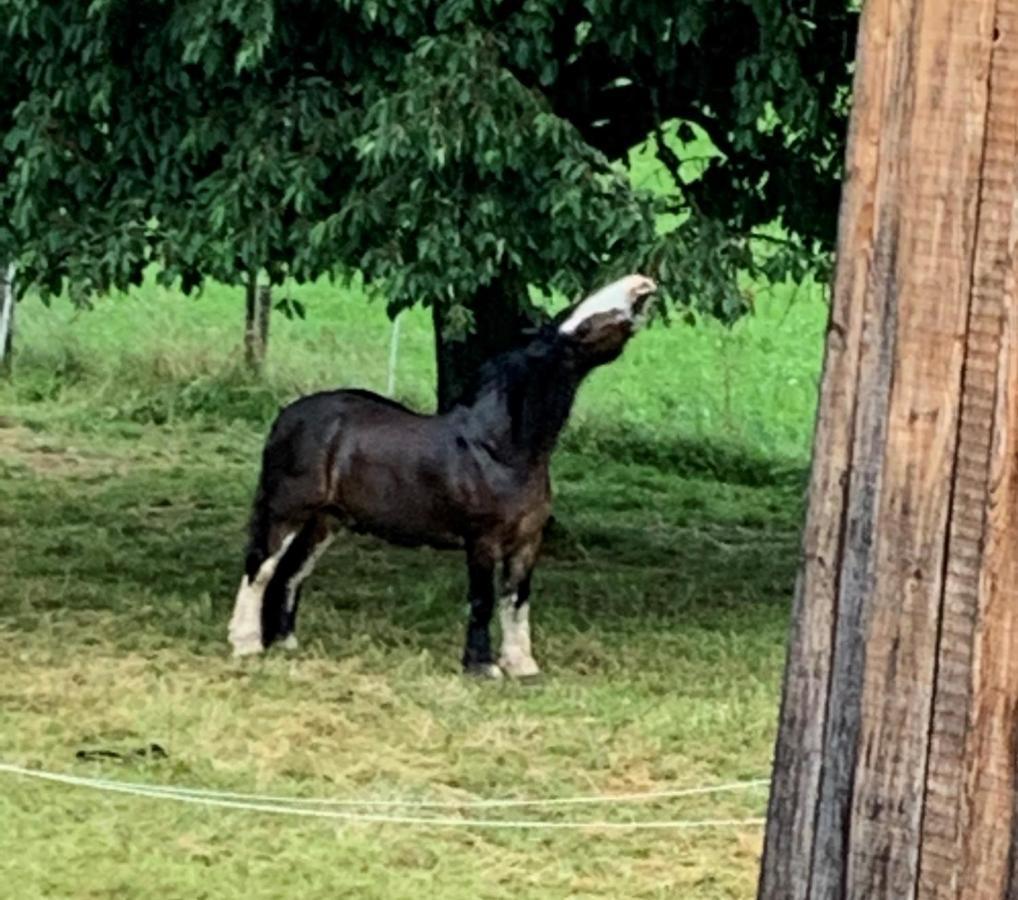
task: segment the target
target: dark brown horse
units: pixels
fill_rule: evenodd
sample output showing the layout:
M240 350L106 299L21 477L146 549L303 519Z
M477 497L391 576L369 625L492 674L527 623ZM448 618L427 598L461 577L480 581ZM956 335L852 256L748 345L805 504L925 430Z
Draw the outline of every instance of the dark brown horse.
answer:
M338 527L374 534L393 543L466 549L470 610L463 664L467 672L491 677L532 675L539 672L531 651L529 616L530 579L551 507L549 460L583 378L594 368L617 358L638 326L648 297L657 289L652 279L632 274L600 290L557 318L522 348L500 356L485 367L473 392L445 415L423 415L372 393L356 390L324 392L301 398L280 411L264 448L261 476L253 508L245 568L228 633L236 655L257 653L277 639L295 647L294 629L301 585ZM498 594L503 644L496 664L488 628Z

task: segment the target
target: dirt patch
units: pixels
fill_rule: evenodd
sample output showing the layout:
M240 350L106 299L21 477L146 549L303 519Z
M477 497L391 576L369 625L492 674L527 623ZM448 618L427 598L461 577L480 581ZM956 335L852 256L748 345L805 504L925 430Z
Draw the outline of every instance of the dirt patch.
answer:
M54 437L38 433L17 424L7 417L0 417L0 463L23 467L38 475L64 477L77 475L86 476L101 474L116 474L118 461L111 456L82 451Z

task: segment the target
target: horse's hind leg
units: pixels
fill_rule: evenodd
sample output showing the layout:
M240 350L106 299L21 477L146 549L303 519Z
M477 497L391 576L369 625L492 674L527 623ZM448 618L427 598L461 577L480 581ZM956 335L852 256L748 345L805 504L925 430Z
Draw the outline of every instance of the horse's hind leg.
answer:
M314 523L328 498L327 447L311 429L312 423L292 407L277 416L263 450L261 471L249 522L249 537L245 562L245 575L242 579L229 629L229 638L236 656L260 652L280 633L286 608L287 583L301 568L315 545ZM278 577L277 570L281 565L287 570L285 578Z
M236 656L260 653L264 648L262 637L262 606L265 593L279 564L297 533L296 529L287 529L277 525L269 530L265 548L256 555L249 551L247 570L241 579L228 631L229 640Z
M502 638L499 666L504 673L515 678L536 676L540 671L532 652L529 616L531 581L536 548L528 548L523 552L515 555L506 562L504 582L499 601L499 609Z
M318 515L307 522L289 548L277 568L266 593L262 609L262 627L263 637L266 647L278 638L286 649L296 649L297 643L295 632L297 614L303 583L312 572L315 565L334 537L326 515Z

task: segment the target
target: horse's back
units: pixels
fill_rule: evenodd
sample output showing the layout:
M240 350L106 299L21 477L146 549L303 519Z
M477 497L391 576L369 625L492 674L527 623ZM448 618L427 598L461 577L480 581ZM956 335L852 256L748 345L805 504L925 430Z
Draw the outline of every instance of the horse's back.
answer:
M425 416L394 400L364 389L353 388L317 392L302 396L283 407L277 417L275 425L308 419L324 421L332 417L353 413L361 413L373 411L398 414L415 419L425 418Z
M442 489L456 463L448 458L450 440L441 417L420 414L397 402L362 389L345 389L315 393L299 398L279 412L265 447L263 472L276 483L291 482L287 490L299 492L302 498L317 497L317 503L350 525L383 535L396 542L448 544L457 539L455 525L448 517L449 498Z
M407 424L428 418L395 401L363 389L344 389L314 393L300 397L281 409L272 426L267 444L300 440L321 448L324 440L335 437L341 427L365 423L396 420Z

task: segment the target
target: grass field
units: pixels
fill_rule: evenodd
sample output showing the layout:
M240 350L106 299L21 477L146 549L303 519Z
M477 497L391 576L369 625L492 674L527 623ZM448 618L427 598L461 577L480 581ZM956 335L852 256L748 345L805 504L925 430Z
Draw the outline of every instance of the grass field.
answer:
M131 296L105 300L89 313L23 304L16 379L0 388L0 760L80 774L311 797L467 799L655 790L766 775L772 745L825 313L816 290L775 289L732 333L708 324L652 329L586 385L554 466L557 522L535 582L535 643L545 674L537 684L473 683L458 675L466 579L459 556L391 549L368 539L338 540L308 585L298 653L233 662L224 643L261 439L278 403L312 388L345 384L384 388L390 328L380 304L367 305L358 290L319 286L293 291L310 309L306 323L274 319L265 380L252 383L237 367L242 298L220 287L193 301L149 285ZM510 831L355 824L275 817L103 794L0 776L0 885L13 897L711 898L752 896L762 835L757 827L678 831ZM489 812L489 819L539 815L564 821L738 818L761 815L767 798L760 790L638 806ZM396 394L417 406L429 407L434 367L426 315L414 313L403 320ZM83 763L77 750L131 751L152 741L165 748L167 758Z

